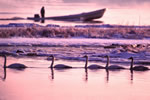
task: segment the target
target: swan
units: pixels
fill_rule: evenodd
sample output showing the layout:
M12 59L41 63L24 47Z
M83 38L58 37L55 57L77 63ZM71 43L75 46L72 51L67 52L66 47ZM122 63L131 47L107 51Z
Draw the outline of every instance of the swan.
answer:
M149 70L149 68L141 65L139 66L134 66L133 68L134 61L133 57L129 57L131 58L127 58L131 60L130 70L143 71Z
M71 68L73 67L66 65L62 64L58 64L54 66L54 68L57 68L60 69L58 68L63 69L67 68ZM54 61L54 56L52 55L48 57L52 57L52 62L50 68L53 68Z
M86 58L85 68L94 69L104 69L105 67L99 65L93 64L88 66L88 56L86 55L83 57Z
M110 65L109 67L109 56L107 56L109 55L103 56L107 58L107 60L106 67L104 68L112 70L120 69L124 69L126 68L116 65Z
M15 63L8 66L6 66L7 59L6 55L3 55L4 59L4 68L9 68L21 70L27 68L27 66L23 65L25 64Z

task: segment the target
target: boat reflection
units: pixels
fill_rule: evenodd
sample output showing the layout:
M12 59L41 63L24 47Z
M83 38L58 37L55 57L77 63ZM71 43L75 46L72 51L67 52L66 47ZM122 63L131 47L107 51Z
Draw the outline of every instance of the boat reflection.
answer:
M71 20L56 20L51 19L51 20L46 20L46 22L51 22L53 20L53 21L58 22L62 22L67 23L65 22L71 23L75 23L79 24L82 23L87 24L85 23L90 24L101 24L105 22L98 20L82 21L76 20L77 21ZM43 20L32 20L35 22L45 23L45 19L41 19Z

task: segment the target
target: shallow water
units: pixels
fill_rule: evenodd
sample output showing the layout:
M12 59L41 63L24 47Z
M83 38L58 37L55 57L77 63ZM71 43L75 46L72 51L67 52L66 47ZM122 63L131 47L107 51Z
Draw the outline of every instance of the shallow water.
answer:
M97 19L97 21L103 21L104 24L112 24L131 25L149 25L150 23L149 17L150 19L149 8L150 2L147 0L146 2L145 0L143 1L136 0L132 1L125 1L123 2L119 0L116 0L112 2L112 0L103 1L93 0L80 0L80 2L75 0L70 1L66 0L31 0L33 1L23 0L24 1L16 0L1 0L0 3L0 18L2 19L7 18L20 17L22 18L33 17L35 13L36 14L40 13L40 8L43 6L45 6L46 12L46 16L57 16L64 15L75 14L85 12L93 11L99 9L105 8L107 9L105 14L104 15L101 19ZM68 25L66 26L81 24L101 24L101 22L96 23L90 22L84 22L86 23L78 22L70 22L60 21L46 20L44 24L41 25L51 24ZM0 20L1 25L2 24L15 23L34 23L33 21L27 20ZM39 22L35 22L39 24L41 23Z
M131 62L127 59L132 56L135 60L135 63L142 64L148 64L149 66L150 52L150 40L148 39L144 39L140 40L136 39L104 39L76 38L70 38L66 39L58 38L8 38L6 39L0 39L0 45L1 45L0 49L0 53L15 56L23 56L21 57L28 56L47 57L51 55L55 55L56 59L66 60L85 61L82 57L86 55L90 56L89 57L89 60L95 62L106 62L106 58L102 56L109 55L111 59L111 63L118 63L125 64Z
M46 61L46 57L18 57L8 57L7 65L18 62L26 65L29 67L35 67L33 68L28 68L24 70L19 70L7 69L6 73L6 79L2 79L0 81L0 99L3 100L25 100L30 99L43 100L43 99L47 100L51 99L56 100L60 99L63 100L74 100L78 99L83 100L92 100L90 99L97 100L101 99L105 100L112 99L112 98L118 100L122 99L123 100L132 100L134 99L139 100L143 99L144 100L149 100L150 96L149 94L150 90L149 88L150 80L149 75L150 77L150 73L149 71L143 72L136 72L136 71L132 73L131 74L129 70L115 71L111 71L107 72L107 71L102 69L100 70L87 70L87 72L84 68L60 70L54 69L52 70L48 68L50 64L50 61ZM61 63L70 65L76 67L83 67L85 62L71 61L58 60L54 63L57 64ZM3 77L3 70L1 66L0 70L0 74L1 78ZM3 58L0 58L0 60L3 61ZM3 65L3 63L1 62L0 64Z

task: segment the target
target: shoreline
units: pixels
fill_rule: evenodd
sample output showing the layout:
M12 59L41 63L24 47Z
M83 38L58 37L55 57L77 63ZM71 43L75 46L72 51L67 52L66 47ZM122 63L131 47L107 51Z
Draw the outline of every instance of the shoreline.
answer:
M37 24L29 23L9 23L11 24L4 25L0 25L0 38L6 38L17 37L36 38L74 38L78 37L91 38L96 38L115 39L139 39L150 38L150 26L134 26L114 25L105 24L99 25L83 25L67 26L63 26L51 24L45 25L47 26L42 26Z

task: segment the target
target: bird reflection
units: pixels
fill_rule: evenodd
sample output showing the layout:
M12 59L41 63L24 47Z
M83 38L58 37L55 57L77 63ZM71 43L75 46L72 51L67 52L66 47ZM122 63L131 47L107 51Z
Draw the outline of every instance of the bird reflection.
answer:
M53 81L54 77L54 69L53 68L49 68L51 69L51 78Z
M133 84L133 70L130 70L131 76L130 75L131 84Z
M108 84L109 80L109 71L110 70L106 69L106 81Z
M88 80L88 70L89 69L85 68L85 82L89 81Z
M4 66L4 76L2 77L0 77L4 82L6 78L6 68Z
M4 66L4 75L3 80L7 79L6 78L6 68Z
M85 68L85 82L89 81L88 80L88 68ZM108 84L109 80L109 71L110 70L106 69L106 81Z
M3 80L7 79L6 78L6 68L4 66L4 75Z
M131 79L129 80L133 80L133 70L130 70L131 75Z

